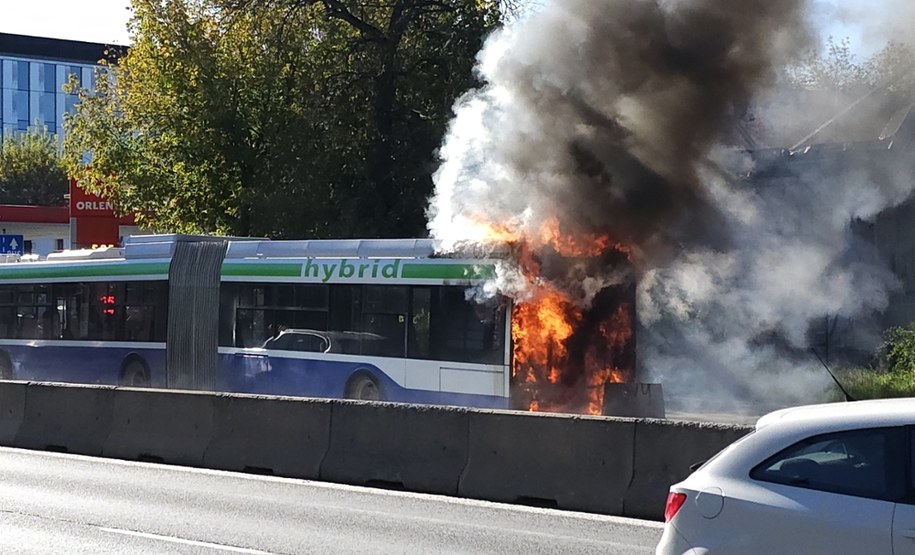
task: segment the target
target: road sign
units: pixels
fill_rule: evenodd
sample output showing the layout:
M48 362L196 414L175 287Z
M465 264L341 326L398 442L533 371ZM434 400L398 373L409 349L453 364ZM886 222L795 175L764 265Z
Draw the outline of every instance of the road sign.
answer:
M24 241L22 235L0 235L0 254L23 254L23 249Z

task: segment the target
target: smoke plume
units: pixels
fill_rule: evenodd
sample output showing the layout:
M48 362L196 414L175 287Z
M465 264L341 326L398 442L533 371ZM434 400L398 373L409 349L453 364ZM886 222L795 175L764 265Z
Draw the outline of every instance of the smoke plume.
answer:
M445 250L490 242L493 225L536 243L544 222L556 218L563 232L575 237L605 235L624 246L638 274L639 356L644 378L660 379L670 396L793 402L828 384L828 376L798 372L809 364L810 325L826 317L862 318L885 308L894 277L859 245L848 224L855 219L867 219L908 197L913 180L903 174L877 184L867 173L849 173L839 180L759 179L752 184L739 177L757 169L759 162L742 150L736 131L753 100L776 84L778 70L814 43L804 0L747 0L738 7L726 0L562 0L493 35L479 56L478 72L486 85L461 99L441 152L442 164L435 176L436 189L429 208L429 229ZM581 264L550 263L542 268L546 279L569 291L584 304L593 298L594 283L619 283L619 264L591 264L583 276ZM523 298L524 280L513 279L499 285L503 293ZM871 329L857 329L860 342L874 341Z

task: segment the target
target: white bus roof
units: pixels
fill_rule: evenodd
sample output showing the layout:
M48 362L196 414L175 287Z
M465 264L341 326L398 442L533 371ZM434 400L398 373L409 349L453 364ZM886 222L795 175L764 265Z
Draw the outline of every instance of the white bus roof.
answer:
M219 241L228 240L226 259L253 258L423 258L431 257L435 254L434 242L430 239L364 239L342 240L286 240L272 241L267 239L203 236L173 235L146 235L129 237L125 243L124 256L128 259L168 258L172 256L176 244L183 241Z

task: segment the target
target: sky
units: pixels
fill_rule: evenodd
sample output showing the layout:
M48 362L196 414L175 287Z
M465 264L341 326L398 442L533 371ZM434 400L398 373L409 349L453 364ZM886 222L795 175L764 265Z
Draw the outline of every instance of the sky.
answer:
M131 0L0 0L0 32L103 43L125 45L130 43L126 27L130 14L128 10Z
M130 0L0 0L0 32L114 44L129 44L130 40L126 28L129 17ZM809 0L819 20L825 22L820 32L824 37L832 35L838 38L851 37L853 48L865 54L877 49L876 41L867 41L868 33L855 23L864 10L872 11L874 6L908 3L908 0ZM553 0L527 0L533 3L548 4Z

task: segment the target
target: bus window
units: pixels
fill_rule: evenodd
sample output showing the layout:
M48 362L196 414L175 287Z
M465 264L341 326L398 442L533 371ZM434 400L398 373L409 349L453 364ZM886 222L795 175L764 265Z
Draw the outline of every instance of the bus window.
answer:
M37 285L35 291L36 313L36 325L37 323L36 337L42 339L59 339L61 329L60 318L57 309L56 304L51 292L51 285Z
M319 331L326 331L327 327L328 315L326 311L299 310L292 313L292 327L299 329L309 329Z
M123 283L104 283L100 282L89 284L89 331L91 339L110 341L122 339L124 311L123 307L125 287Z
M501 303L495 299L486 303L478 303L467 299L464 287L446 286L438 289L432 312L431 333L431 342L434 358L459 362L468 362L498 364L503 363L503 333L505 322L505 310Z
M156 323L157 291L154 283L146 282L127 282L125 286L124 327L124 339L130 341L155 341Z
M0 288L0 338L11 338L15 336L16 322L16 309L14 301L15 295L15 291L14 286L8 285L2 285Z
M282 307L295 307L295 286L282 284L283 285L275 285L270 288L272 293L269 304L273 306Z
M16 313L15 298L16 290L14 285L0 285L0 338L14 338L16 329Z
M363 354L382 356L401 357L405 356L409 286L365 286L365 302L363 310L363 325L361 331L377 336L377 340L368 341L363 337L362 348Z
M17 330L16 337L20 339L37 339L37 324L34 306L19 306L17 314Z
M327 311L329 307L329 287L325 285L300 285L296 287L296 306L305 309L310 309Z
M62 284L56 286L57 295L60 299L57 304L63 305L62 318L62 338L71 340L82 339L90 339L88 302L89 288L87 284Z
M46 314L48 305L47 285L36 286L30 285L19 285L16 291L16 326L15 337L21 339L39 339L44 338L44 331L48 326L46 322L47 318ZM40 298L36 295L36 288L41 294L42 305L37 305L36 301ZM38 318L42 318L41 325Z
M169 290L167 281L157 281L148 283L148 290L154 302L153 340L159 342L165 342L167 339L167 326L168 300Z
M220 297L218 321L218 326L219 346L236 346L236 341L235 327L236 325L236 311L238 307L238 292L239 284L226 282L220 284Z
M418 359L428 359L430 355L430 324L431 302L431 289L427 287L412 287L411 306L408 334L408 357Z
M273 336L267 325L267 320L264 310L248 309L238 309L236 313L236 344L240 347L261 347L265 341Z
M227 322L221 325L220 335L222 344L227 344L233 335L231 310L234 305L234 342L228 343L243 347L259 347L285 330L293 329L323 331L327 330L329 318L328 311L328 285L249 284L224 284L221 291L221 311L220 320Z
M15 286L11 285L0 285L0 305L5 306L11 306L14 304L15 294Z
M37 317L37 330L36 337L43 339L59 339L61 336L61 323L59 314L56 307L47 306L36 307Z
M345 333L334 341L334 352L348 354L361 354L362 347L361 326L362 286L358 285L333 285L330 292L330 316L328 330Z

